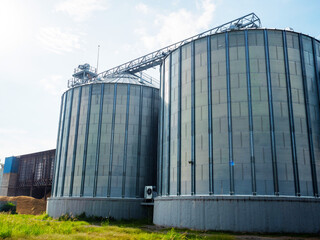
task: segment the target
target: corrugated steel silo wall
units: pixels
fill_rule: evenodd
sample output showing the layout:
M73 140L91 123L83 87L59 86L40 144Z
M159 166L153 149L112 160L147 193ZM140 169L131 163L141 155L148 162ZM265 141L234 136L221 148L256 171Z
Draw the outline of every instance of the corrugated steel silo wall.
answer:
M320 148L319 89L320 47L319 41L299 33L276 30L264 30L256 29L230 32L212 35L189 43L170 53L161 66L160 109L159 115L158 186L160 195L202 195L217 194L266 195L317 196L320 177Z
M156 185L156 159L158 108L159 98L158 89L141 85L117 83L104 83L80 86L70 89L63 94L62 99L58 133L53 192L52 197L112 197L139 198L143 197L145 185Z

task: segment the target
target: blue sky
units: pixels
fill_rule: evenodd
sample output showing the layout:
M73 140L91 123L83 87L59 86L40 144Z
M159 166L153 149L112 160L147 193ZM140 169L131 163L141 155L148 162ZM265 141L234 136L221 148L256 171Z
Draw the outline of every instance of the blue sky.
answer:
M299 1L295 0L271 0L267 1L249 0L197 0L191 1L173 0L169 1L161 0L120 0L1 0L0 17L0 28L1 32L0 47L0 156L2 163L7 156L23 154L55 148L60 104L60 97L66 89L67 81L71 77L74 67L87 62L96 67L97 57L97 45L101 46L100 51L99 72L110 68L155 50L251 12L255 12L260 17L263 27L270 28L279 28L292 27L295 31L304 33L314 37L320 38L320 0ZM152 73L155 77L159 71L155 69Z

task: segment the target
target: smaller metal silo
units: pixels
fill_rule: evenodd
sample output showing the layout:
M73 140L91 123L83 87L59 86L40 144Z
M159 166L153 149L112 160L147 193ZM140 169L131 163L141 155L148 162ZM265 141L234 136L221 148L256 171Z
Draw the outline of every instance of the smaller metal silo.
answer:
M82 77L81 82L73 81L72 87L63 94L58 135L55 168L52 197L48 202L48 214L55 217L68 213L76 215L84 212L88 215L102 216L106 217L110 216L120 219L138 218L145 217L146 209L140 205L143 198L145 185L155 186L156 168L158 105L159 98L158 90L153 84L146 82L135 76L127 74L114 76L94 81L85 80L87 76L96 74L94 69L81 67L74 73Z

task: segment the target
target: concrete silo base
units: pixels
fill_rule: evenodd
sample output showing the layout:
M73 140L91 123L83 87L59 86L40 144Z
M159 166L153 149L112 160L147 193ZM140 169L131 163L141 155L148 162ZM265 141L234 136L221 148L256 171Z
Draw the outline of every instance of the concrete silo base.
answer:
M295 197L241 196L180 196L178 197L157 197L154 202L154 216L153 220L154 224L168 227L187 228L202 230L232 231L239 232L266 232L270 233L274 232L307 233L316 233L320 231L320 199L315 198Z
M64 214L79 215L85 212L87 216L93 216L112 217L116 219L137 219L146 218L148 213L147 207L141 205L143 199L139 198L98 198L76 197L69 198L65 197L58 198L49 198L47 204L47 212L50 216L55 218L59 217Z

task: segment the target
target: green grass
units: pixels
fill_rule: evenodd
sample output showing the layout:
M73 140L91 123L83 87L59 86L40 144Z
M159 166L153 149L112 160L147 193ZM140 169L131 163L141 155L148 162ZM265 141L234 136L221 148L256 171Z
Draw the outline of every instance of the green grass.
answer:
M76 218L63 217L59 220L55 220L45 215L36 216L32 215L16 215L1 213L0 216L0 239L8 238L11 239L90 239L220 239L224 240L234 239L234 236L222 233L213 233L207 234L200 232L184 230L166 229L157 230L153 229L148 229L146 221L115 221L107 219L95 218L87 218L84 216L80 216Z

